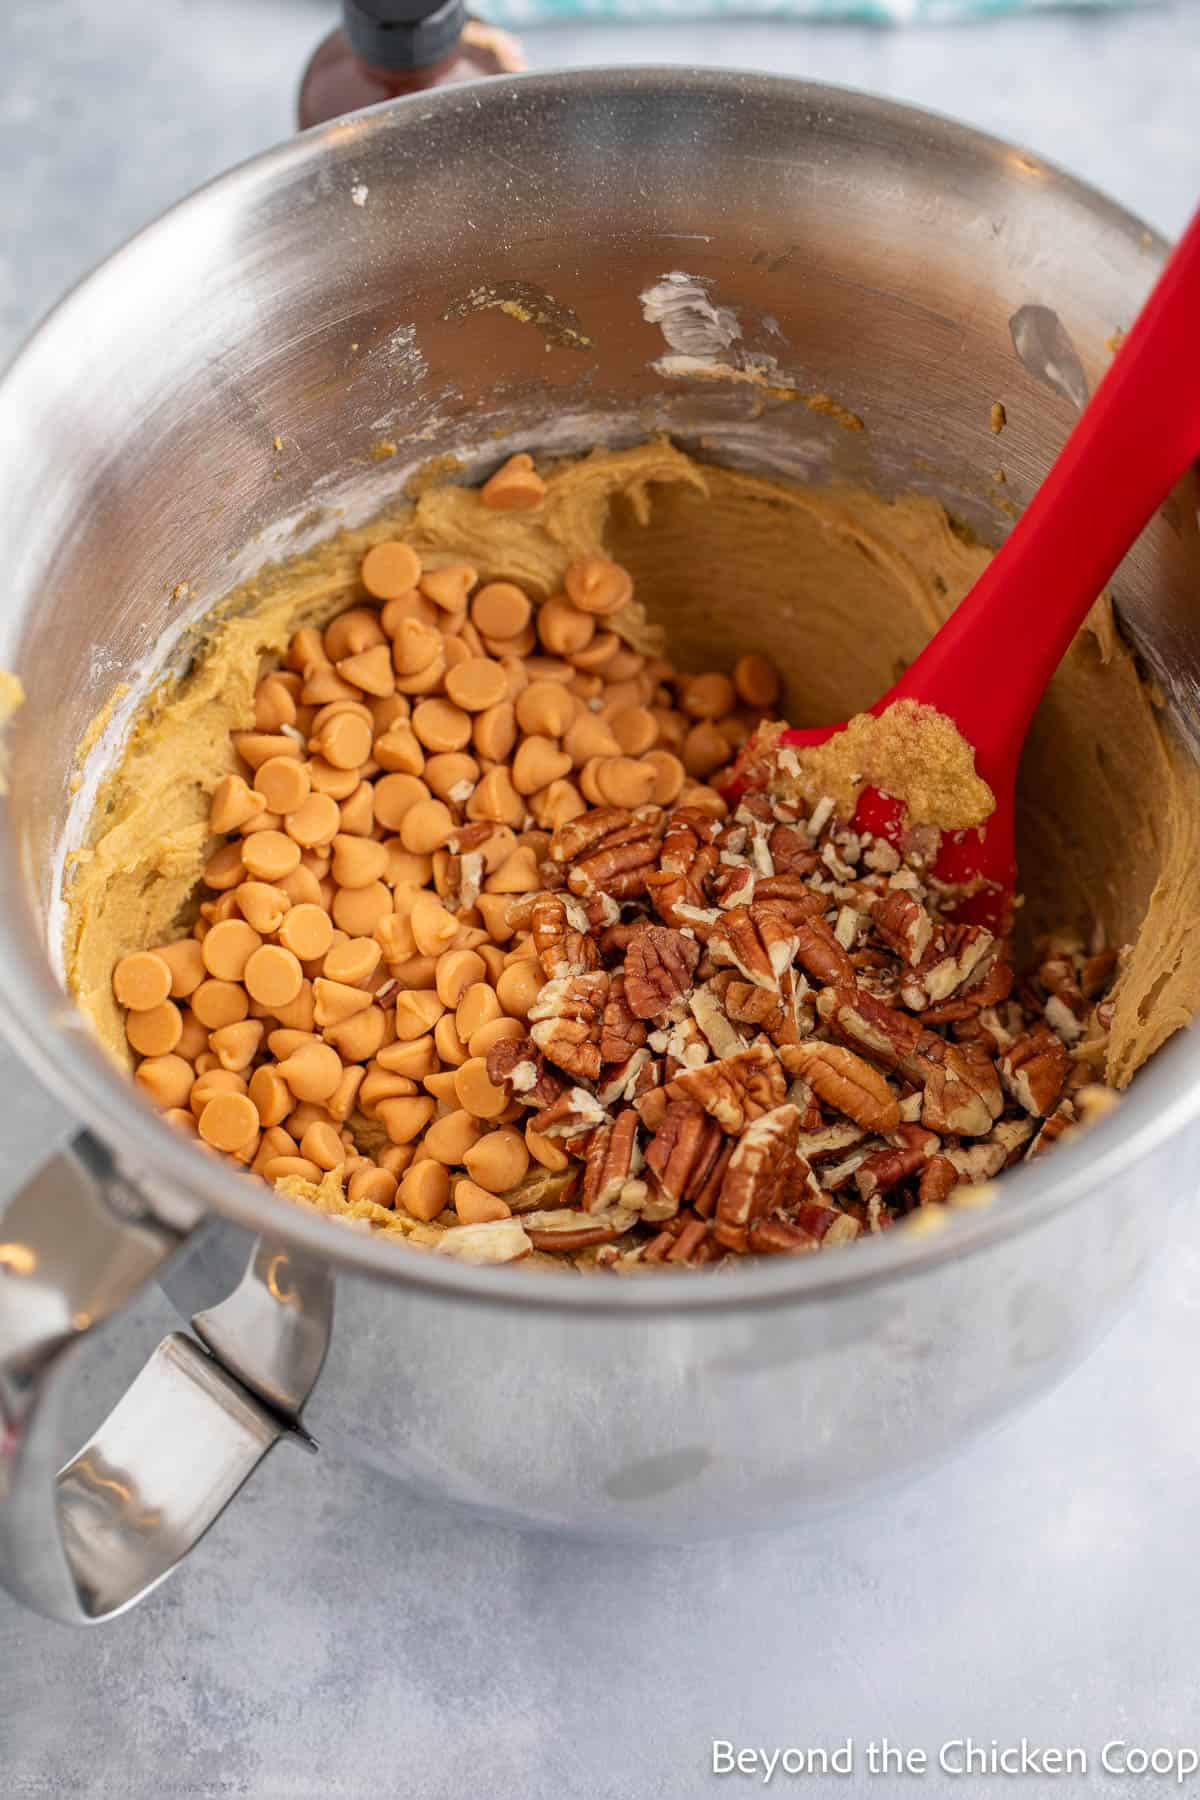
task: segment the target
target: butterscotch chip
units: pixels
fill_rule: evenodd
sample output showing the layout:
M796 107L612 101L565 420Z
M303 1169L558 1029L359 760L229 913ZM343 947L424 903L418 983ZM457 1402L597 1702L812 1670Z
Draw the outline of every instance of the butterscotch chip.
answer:
M484 1129L484 1122L464 1109L459 1109L435 1121L426 1132L423 1146L430 1157L448 1165L461 1164L466 1153L478 1140ZM434 1103L429 1102L432 1111Z
M279 929L279 943L304 962L325 956L333 941L333 925L329 915L321 905L302 903L292 907L285 917Z
M708 719L703 719L689 731L684 741L682 752L682 760L687 773L696 779L703 780L729 760L731 754L730 747L715 725Z
M210 1034L209 1042L212 1051L216 1054L223 1069L240 1074L250 1067L261 1045L264 1029L261 1021L248 1019L239 1023L224 1027Z
M157 1005L138 1011L128 1011L126 1018L126 1036L131 1047L142 1057L158 1057L167 1055L176 1049L182 1032L182 1017L178 1007L167 998Z
M302 989L304 977L299 959L291 950L280 945L263 945L252 953L246 964L243 977L246 988L253 1000L273 1011L280 1005L285 1005L297 998Z
M524 804L507 770L501 766L487 772L477 785L465 808L468 819L476 821L494 821L498 824L519 825L524 817Z
M591 640L595 630L595 621L586 610L581 610L567 600L553 599L544 603L536 617L536 629L542 643L553 656L565 656L582 651Z
M372 1003L370 994L362 989L318 976L313 982L315 1023L322 1028L338 1025L370 1007Z
M327 979L351 986L357 986L366 981L375 971L381 959L380 945L374 938L365 936L346 939L332 946L325 955L323 974Z
M387 868L387 852L382 843L350 834L340 834L333 839L332 872L334 880L343 888L362 889L381 880Z
M388 831L398 831L405 817L412 808L431 797L425 784L414 775L397 773L386 775L374 783L374 810L377 821Z
M736 700L734 685L726 676L719 674L706 674L690 679L684 684L681 700L683 710L696 720L720 720L733 710Z
M414 1038L395 1042L380 1050L377 1060L381 1068L414 1080L423 1079L436 1065L434 1041L430 1036L423 1034Z
M372 936L379 924L391 914L393 905L391 892L381 881L373 881L363 887L339 889L332 900L332 913L335 924L351 937Z
M394 723L385 733L376 737L373 748L374 760L386 771L420 776L424 767L425 754L408 720Z
M472 1180L492 1194L506 1194L521 1181L529 1168L530 1152L521 1133L511 1127L502 1127L487 1134L465 1153L464 1163Z
M463 750L471 740L471 721L467 712L449 700L438 698L423 701L415 707L412 716L412 727L418 739L428 751L436 753Z
M210 977L196 989L191 997L192 1010L198 1020L210 1031L238 1022L246 1017L249 1009L249 1000L243 987L236 982Z
M392 600L414 588L421 577L421 560L409 546L399 541L389 540L373 546L364 556L360 571L363 584L371 595L382 600Z
M246 1094L216 1094L205 1106L198 1119L199 1136L215 1148L228 1152L236 1152L242 1149L256 1137L261 1125L254 1105Z
M173 982L173 970L162 955L153 952L139 951L125 956L117 964L113 973L113 991L118 1002L132 1011L148 1011L156 1008L166 1001L172 990Z
M302 755L301 748L292 737L285 734L272 734L246 731L231 733L231 740L240 757L255 770L268 760L275 757L298 758Z
M281 674L275 673L263 679L258 685L255 696L255 729L272 734L278 734L282 725L294 725L296 717L296 703L294 695L285 682Z
M479 755L495 762L504 760L510 753L516 741L516 719L513 704L506 699L477 715L474 721L472 734L475 748Z
M653 793L656 778L656 771L647 761L628 756L600 759L594 777L602 804L628 809L632 809L648 803Z
M180 1031L180 1039L175 1047L176 1057L184 1057L187 1062L194 1062L209 1046L209 1034L189 1005L183 1007L180 1015L184 1024L184 1030Z
M609 721L612 732L624 754L630 757L642 756L653 748L658 738L658 726L653 714L645 706L635 705L618 709Z
M242 978L248 959L263 941L252 926L243 919L231 918L213 926L206 935L201 946L205 966L210 975L224 981L233 982Z
M532 604L523 590L515 584L507 582L493 582L480 587L471 601L471 618L476 628L484 637L502 639L514 637L528 625L532 616Z
M167 1053L147 1058L138 1065L135 1078L146 1094L160 1107L170 1109L186 1107L195 1077L192 1066L178 1054Z
M451 1069L457 1068L467 1060L468 1051L465 1044L458 1035L454 1014L448 1011L436 1023L434 1029L434 1042L437 1053L443 1063Z
M307 764L314 793L327 795L338 804L349 797L358 786L361 778L358 767L336 768L319 755L314 755Z
M479 1224L511 1216L511 1210L505 1201L495 1194L487 1191L470 1180L459 1180L454 1187L454 1208L462 1224Z
M530 846L522 845L512 852L494 874L488 877L486 887L488 894L521 894L535 891L543 886L541 871L535 852Z
M654 784L649 798L657 805L669 806L679 797L686 775L683 763L668 750L653 750L645 758L654 775Z
M271 1159L264 1164L262 1171L264 1178L273 1183L288 1179L296 1179L319 1183L322 1173L318 1165L309 1160L298 1155L282 1155Z
M546 485L534 468L532 457L523 451L510 457L483 485L480 491L480 499L483 505L497 511L525 511L537 507L545 496Z
M269 882L285 876L298 866L300 859L300 847L292 838L277 830L265 830L243 841L241 852L242 860L246 869L253 877Z
M459 1036L465 1043L482 1026L502 1016L502 1007L493 987L482 979L472 984L462 995L456 1009L456 1028Z
M232 773L217 784L210 803L209 824L213 833L223 835L237 830L262 809L262 798L251 789L242 776Z
M303 1045L279 1065L279 1072L296 1098L302 1101L321 1102L333 1094L342 1076L342 1062L336 1051L328 1045L313 1042Z
M333 767L344 771L357 769L369 759L372 746L372 723L354 713L340 712L325 722L318 735L310 741L311 749Z
M507 1108L508 1096L505 1088L494 1086L487 1077L486 1064L484 1058L470 1058L454 1072L453 1084L459 1105L476 1118L493 1120L498 1118Z
M430 1097L419 1096L385 1099L376 1104L376 1114L386 1131L391 1142L396 1145L405 1145L413 1142L425 1128L436 1112L436 1101Z
M397 1037L404 1042L423 1037L430 1032L445 1009L436 992L429 989L410 989L397 995L395 1001L394 1020Z
M373 1165L355 1171L347 1184L347 1199L352 1205L364 1201L386 1208L392 1208L395 1203L398 1179L395 1174Z
M434 796L451 804L460 804L469 797L481 773L479 763L470 754L450 752L431 756L425 765L424 778Z
M260 1121L264 1127L273 1127L281 1125L295 1107L295 1098L277 1068L264 1064L254 1071L249 1080L249 1097L254 1105Z
M454 819L445 803L431 798L419 802L407 811L400 823L399 834L403 848L414 853L430 853L446 844L455 829Z
M733 671L733 684L740 699L750 706L766 710L774 707L780 696L781 686L779 674L768 659L756 653L747 653L738 660Z
M565 1171L569 1165L569 1159L566 1153L555 1139L547 1137L534 1131L531 1124L527 1124L524 1135L526 1145L531 1155L543 1168L555 1173Z
M203 960L202 945L198 940L189 937L161 947L153 953L167 964L170 974L170 996L177 999L189 997L204 979L207 972Z
M576 561L568 566L564 583L568 597L582 611L596 615L609 615L631 601L633 590L632 579L626 570L606 559L595 557Z
M300 1154L316 1163L323 1170L327 1171L338 1167L346 1162L347 1152L335 1128L327 1122L317 1121L308 1126L300 1140Z
M448 1205L450 1186L448 1168L436 1159L430 1158L410 1167L400 1180L397 1196L400 1205L415 1218L426 1221L436 1218Z
M234 900L245 921L262 937L274 935L278 930L291 904L286 894L276 885L249 880L241 884L234 892Z
M531 960L525 960L512 964L502 972L496 985L497 996L506 1012L514 1019L525 1019L536 1001L544 981L544 977L540 964Z
M418 584L421 592L444 612L453 614L463 612L467 605L468 597L478 580L477 570L467 564L454 564L424 572Z
M293 759L278 757L269 759L259 767L255 774L254 789L267 809L281 815L295 812L309 796L311 785L309 772L303 764Z
M469 657L447 672L446 681L447 694L456 705L469 713L481 713L501 702L507 697L507 678L500 664L487 656Z
M473 985L483 982L486 971L484 962L476 952L465 948L445 951L438 960L435 984L439 998L447 1008L454 1009L458 1007L464 996Z
M381 641L373 647L343 658L336 663L339 677L365 692L378 697L386 697L394 692L394 681L391 646L383 640L380 633Z

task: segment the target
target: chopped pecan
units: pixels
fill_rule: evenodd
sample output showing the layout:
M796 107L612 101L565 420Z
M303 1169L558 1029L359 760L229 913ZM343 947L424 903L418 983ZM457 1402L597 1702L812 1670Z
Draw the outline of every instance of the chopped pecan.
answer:
M565 1089L545 1108L533 1117L530 1128L538 1135L571 1140L606 1123L608 1115L595 1097L583 1088L575 1086Z
M939 1142L935 1134L912 1124L902 1124L894 1134L890 1145L867 1156L855 1172L854 1181L863 1200L888 1191L924 1168Z
M746 1047L745 1041L734 1025L712 984L696 988L689 997L688 1004L697 1025L717 1058L733 1055ZM762 990L749 989L758 996ZM780 1003L771 1002L776 1009Z
M784 1103L750 1122L735 1145L727 1166L716 1207L715 1229L718 1240L733 1250L747 1246L749 1227L765 1216L799 1202L812 1188L811 1170L796 1148L801 1122L799 1109Z
M587 917L579 902L567 896L546 893L538 896L533 904L530 928L547 979L558 979L592 972L600 967L600 954L588 931Z
M736 1134L761 1115L779 1106L786 1091L784 1076L777 1056L768 1045L754 1045L736 1055L675 1076L666 1089L670 1098L695 1100L727 1133Z
M806 876L818 869L820 859L804 829L794 824L776 824L769 834L768 845L776 875Z
M662 841L659 867L647 876L647 891L661 917L673 926L690 925L702 939L715 921L704 916L717 910L710 907L707 884L719 865L719 851L713 841L717 833L717 823L694 809L684 808L672 814Z
M488 1049L486 1064L488 1079L495 1086L508 1085L513 1097L527 1105L542 1109L551 1106L563 1092L566 1084L558 1074L547 1066L546 1060L531 1037L499 1040Z
M1004 1051L999 1060L1000 1078L1006 1090L1026 1112L1042 1118L1053 1111L1061 1094L1070 1066L1070 1060L1066 1049L1054 1031L1044 1023L1036 1023Z
M669 1199L680 1203L702 1189L723 1147L722 1132L697 1103L676 1099L668 1104L663 1117L645 1151L645 1162Z
M591 1213L608 1208L620 1201L624 1187L636 1177L642 1164L642 1155L638 1141L638 1116L631 1106L623 1111L610 1123L599 1126L590 1135L585 1156L585 1169L581 1204L585 1212Z
M601 1063L605 1065L626 1061L646 1043L646 1029L629 1004L626 975L614 974L611 978L609 990L603 1009L599 1047Z
M825 1105L845 1115L866 1130L885 1134L895 1131L901 1122L897 1100L883 1075L848 1047L810 1038L800 1043L782 1046L779 1055L788 1073L804 1078Z
M959 1181L959 1172L948 1158L940 1154L930 1156L923 1169L918 1189L918 1201L923 1205L944 1203L950 1193Z
M1028 1119L1007 1119L999 1122L988 1139L976 1144L944 1147L943 1153L965 1182L974 1183L990 1179L1016 1158L1034 1131L1033 1122Z
M824 919L818 915L808 917L796 925L796 957L806 972L816 980L827 985L845 984L854 985L855 971L848 953Z
M589 974L550 981L543 987L529 1013L530 1035L549 1060L576 1079L595 1081L599 1077L601 1066L600 1040L603 1028L603 1015L610 988L610 977L604 970Z
M915 968L920 963L930 945L934 930L934 922L923 904L902 889L893 889L873 903L870 911L876 930L885 943L911 967Z
M648 1050L642 1047L635 1050L623 1061L604 1065L595 1093L602 1106L609 1108L622 1100L632 1103L644 1090L642 1083L648 1071L656 1065ZM602 1036L601 1045L603 1054L604 1040Z
M1028 1148L1026 1155L1031 1158L1041 1154L1072 1131L1078 1122L1075 1106L1070 1100L1064 1099L1053 1113L1043 1120Z
M627 1001L630 1010L638 1019L650 1019L665 1011L675 999L689 991L700 954L700 946L694 937L664 926L652 926L635 938L628 948L624 969Z
M550 844L550 857L555 863L571 865L566 882L572 893L586 898L601 892L616 900L628 900L646 892L646 875L657 866L663 816L659 808L645 808L633 813L615 807L588 812L556 828Z
M714 872L711 878L712 897L717 907L726 910L749 904L755 893L756 875L749 863L739 862L732 864L722 863Z
M988 1135L1002 1104L994 1068L984 1046L955 1045L926 1032L922 1039L919 1061L924 1090L921 1118L923 1124L936 1132L976 1137ZM968 1057L977 1047L979 1054Z
M966 985L982 980L997 951L997 942L992 933L982 927L971 925L940 925L920 962L901 980L900 993L905 1005L918 1012L945 1001Z
M912 1057L922 1036L921 1029L911 1018L861 990L845 985L823 989L817 999L817 1009L823 1020L842 1037L890 1067L904 1067Z
M782 1219L772 1217L761 1220L749 1229L748 1248L762 1254L807 1254L852 1241L860 1234L861 1228L857 1220L844 1212L819 1202L809 1202L799 1208L792 1218Z
M983 1009L993 1007L1006 1000L1012 991L1014 976L1011 963L998 955L988 965L982 977L956 996L940 1004L921 1011L921 1024L927 1026L959 1022L975 1018Z
M736 907L725 914L713 929L708 940L709 951L717 962L734 967L751 983L768 991L778 992L782 975L789 969L797 948L796 930L787 919L782 910L772 905L755 903L752 907Z
M635 1221L636 1215L631 1209L615 1207L605 1211L586 1214L573 1208L561 1208L524 1214L520 1222L534 1249L564 1253L613 1241L627 1231Z
M443 1231L433 1247L436 1253L471 1263L492 1264L511 1262L527 1257L536 1245L532 1235L527 1233L521 1221L513 1216L477 1224L455 1226Z

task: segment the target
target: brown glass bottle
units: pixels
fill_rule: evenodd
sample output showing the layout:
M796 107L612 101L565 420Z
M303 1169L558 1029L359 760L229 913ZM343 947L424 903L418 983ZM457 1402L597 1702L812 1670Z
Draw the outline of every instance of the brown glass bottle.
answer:
M320 43L303 76L298 99L299 126L304 129L393 97L433 88L518 71L526 64L514 37L469 15L460 0L343 0L343 25Z

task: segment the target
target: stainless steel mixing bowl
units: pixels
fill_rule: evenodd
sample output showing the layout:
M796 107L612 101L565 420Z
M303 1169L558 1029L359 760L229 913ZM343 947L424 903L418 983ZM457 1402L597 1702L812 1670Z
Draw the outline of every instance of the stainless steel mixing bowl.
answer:
M511 444L580 448L666 429L712 456L817 478L832 472L936 493L993 543L1010 523L986 479L991 401L1008 396L1007 497L1029 496L1158 267L1164 247L1109 202L1026 154L939 119L860 96L762 77L642 69L501 81L391 105L302 137L228 175L154 224L81 286L38 331L0 387L0 504L7 573L0 601L0 667L18 670L31 698L8 729L9 794L0 803L0 1010L15 1045L81 1121L81 1136L0 1214L0 1580L45 1613L87 1622L121 1609L178 1561L270 1447L282 1440L374 1462L429 1495L576 1532L679 1538L775 1525L830 1505L957 1445L1052 1381L1109 1318L1137 1276L1192 1163L1184 1137L1200 1106L1196 1043L1180 1038L1158 1057L1117 1115L1080 1143L1008 1177L999 1201L927 1238L899 1232L846 1253L698 1278L575 1281L406 1254L281 1200L173 1136L94 1046L55 974L59 868L88 796L72 794L75 743L106 697L186 654L179 627L257 563L384 506L411 461L464 449L468 473L488 469ZM1195 493L1188 491L1146 531L1115 586L1125 622L1194 732L1200 651ZM87 1448L54 1478L54 1400L66 1352L156 1274L194 1329L167 1341ZM736 311L746 365L861 413L864 433L740 382L693 381L656 366L670 347L638 298L673 271L690 275L701 300L683 326L684 349L712 347L703 301Z

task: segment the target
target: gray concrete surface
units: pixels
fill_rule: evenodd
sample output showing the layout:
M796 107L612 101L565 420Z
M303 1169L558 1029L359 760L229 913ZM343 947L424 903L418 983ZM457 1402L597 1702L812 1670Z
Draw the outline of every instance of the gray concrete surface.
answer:
M280 1456L211 1535L186 1572L132 1616L93 1634L74 1634L27 1617L0 1596L0 1792L17 1800L74 1795L118 1800L250 1796L255 1800L461 1800L651 1800L755 1789L752 1777L711 1774L712 1739L769 1747L856 1744L852 1777L774 1778L772 1791L856 1794L1166 1794L1170 1776L1133 1780L1098 1768L1106 1740L1165 1747L1200 1744L1195 1636L1200 1570L1193 1544L1200 1438L1192 1403L1200 1336L1200 1224L1188 1209L1135 1305L1100 1349L1056 1394L963 1459L877 1506L821 1529L693 1549L635 1552L516 1534L417 1502L376 1476L322 1459L301 1468ZM0 13L0 354L6 354L68 283L176 196L288 131L292 82L331 10L313 0L8 0ZM1200 11L1186 3L1149 12L1044 17L910 32L755 24L543 31L529 40L534 64L684 60L786 69L939 107L1026 143L1105 187L1167 232L1179 229L1200 190ZM957 1777L936 1771L938 1746L965 1736L1085 1749L1087 1777ZM0 1047L0 1190L31 1166L67 1119ZM112 1334L79 1391L79 1423L95 1420L171 1317L154 1295ZM930 1752L931 1772L904 1778L866 1774L867 1743L884 1738Z

